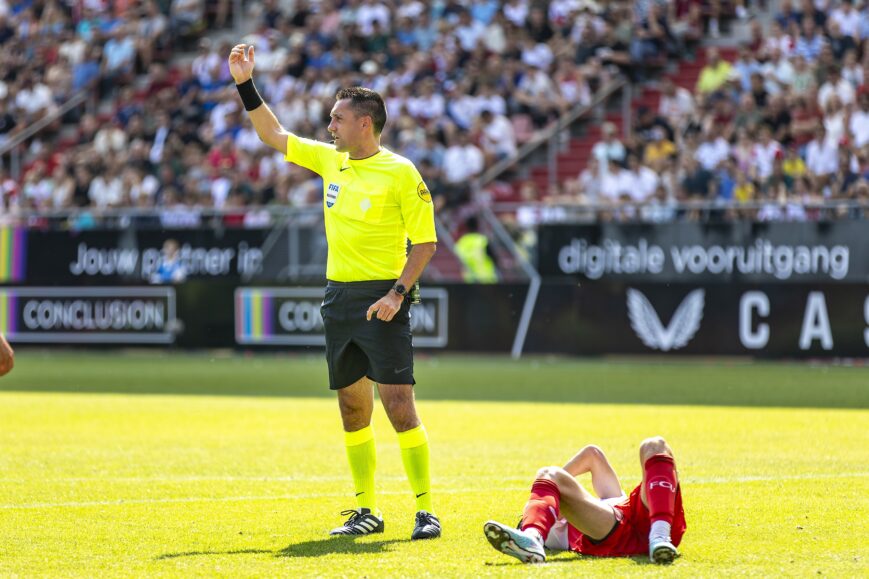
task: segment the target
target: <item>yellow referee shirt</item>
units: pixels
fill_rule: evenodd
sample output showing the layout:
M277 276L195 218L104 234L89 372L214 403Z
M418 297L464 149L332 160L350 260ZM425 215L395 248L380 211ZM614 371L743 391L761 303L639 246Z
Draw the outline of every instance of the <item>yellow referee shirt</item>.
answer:
M428 189L411 161L382 147L379 152L365 159L352 160L347 153L336 152L334 145L290 135L287 143L286 160L314 171L323 177L325 227L328 246L327 279L341 282L398 279L405 265L407 239L416 244L436 241L433 204Z

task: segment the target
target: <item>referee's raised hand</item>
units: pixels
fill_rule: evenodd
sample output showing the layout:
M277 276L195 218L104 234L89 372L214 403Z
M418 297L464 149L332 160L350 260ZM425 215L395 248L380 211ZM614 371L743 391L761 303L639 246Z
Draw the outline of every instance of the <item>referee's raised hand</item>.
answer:
M234 79L236 84L242 84L252 77L254 66L254 45L238 44L231 49L228 62L231 74Z

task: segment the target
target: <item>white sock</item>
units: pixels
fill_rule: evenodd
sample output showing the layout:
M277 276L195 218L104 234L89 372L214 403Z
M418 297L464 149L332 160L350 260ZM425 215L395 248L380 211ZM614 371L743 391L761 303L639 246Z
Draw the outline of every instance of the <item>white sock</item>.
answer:
M650 543L652 539L656 539L669 541L670 539L671 524L663 520L660 520L652 522L649 537L650 535Z
M523 531L528 535L532 536L535 539L540 543L543 544L544 542L542 535L538 529L533 527L528 528Z

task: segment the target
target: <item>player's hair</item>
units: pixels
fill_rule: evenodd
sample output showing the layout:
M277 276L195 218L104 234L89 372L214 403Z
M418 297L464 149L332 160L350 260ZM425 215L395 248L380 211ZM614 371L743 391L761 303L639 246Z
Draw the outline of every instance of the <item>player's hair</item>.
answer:
M347 99L351 100L351 108L356 116L370 116L373 123L374 134L378 135L382 132L387 120L387 114L385 105L383 99L377 92L367 88L360 86L340 89L336 95L336 101Z

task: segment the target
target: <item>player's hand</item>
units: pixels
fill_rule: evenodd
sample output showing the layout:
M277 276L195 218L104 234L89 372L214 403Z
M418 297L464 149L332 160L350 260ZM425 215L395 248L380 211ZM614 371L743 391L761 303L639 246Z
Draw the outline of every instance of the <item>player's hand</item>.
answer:
M242 84L251 78L254 67L254 45L238 44L232 48L229 57L229 66L231 74L237 84Z
M375 313L377 319L387 322L391 321L399 310L403 300L401 296L390 290L385 296L369 307L365 318L370 321Z
M12 370L14 363L14 352L4 336L0 335L0 376L3 376Z

